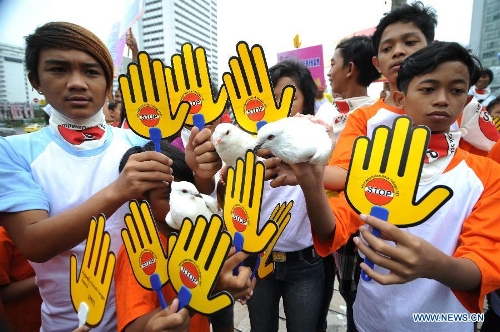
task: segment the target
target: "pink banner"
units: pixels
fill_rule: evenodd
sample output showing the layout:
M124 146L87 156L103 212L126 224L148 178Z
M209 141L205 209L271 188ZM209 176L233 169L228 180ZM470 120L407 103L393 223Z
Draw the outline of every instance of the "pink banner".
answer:
M318 45L309 47L296 49L289 51L278 53L278 62L288 58L296 59L300 61L308 67L314 80L319 87L326 87L322 45Z
M114 77L117 78L121 67L121 64L123 56L123 52L125 45L125 36L118 38L119 35L120 23L115 23L112 28L111 32L108 38L106 45L110 52L114 65Z

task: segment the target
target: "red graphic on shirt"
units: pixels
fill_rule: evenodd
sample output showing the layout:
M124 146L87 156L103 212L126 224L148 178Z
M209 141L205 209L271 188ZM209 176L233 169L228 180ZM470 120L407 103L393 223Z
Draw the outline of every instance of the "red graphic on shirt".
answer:
M245 105L245 113L248 117L251 120L257 122L263 119L263 118L265 114L265 109L266 107L264 103L260 100L256 98L252 98L247 101Z
M184 102L188 102L190 105L189 113L192 114L196 114L201 110L202 106L202 98L197 93L193 92L190 92L183 96L182 101Z
M191 289L195 288L199 283L199 278L200 274L196 266L192 262L188 261L186 261L181 265L180 270L180 278L183 284L187 287Z
M500 139L500 135L495 125L494 123L493 125L492 119L489 113L483 108L482 109L479 118L479 126L482 133L490 140L495 142L499 140Z
M145 274L150 275L152 275L156 270L156 258L152 252L150 251L145 251L141 254L140 261L141 267Z
M234 207L231 214L232 216L232 221L234 226L237 231L242 232L245 230L248 224L248 217L245 210L241 207L239 206L235 206L237 207Z
M335 100L335 103L338 109L341 114L347 114L350 110L349 104L344 100Z
M393 200L394 196L394 187L388 180L381 178L374 178L366 183L365 190L365 196L371 203L375 205L382 206L387 204Z
M65 127L66 126L59 125L58 128L59 132L64 139L70 143L75 145L79 145L87 141L95 140L99 140L103 136L105 131L101 127L97 126L92 127L80 130L76 130Z
M140 120L145 126L150 127L155 127L159 122L161 114L158 109L150 105L145 105L140 108L138 112L138 116Z
M445 135L446 134L432 134L430 138L424 161L424 163L429 163L439 158L441 158L449 154L450 150L449 142Z

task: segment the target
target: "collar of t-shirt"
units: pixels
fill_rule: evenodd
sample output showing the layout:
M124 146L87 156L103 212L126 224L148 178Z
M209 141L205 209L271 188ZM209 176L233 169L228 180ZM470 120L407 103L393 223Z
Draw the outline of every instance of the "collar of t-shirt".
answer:
M55 109L52 109L51 115L49 121L49 126L54 134L64 140L76 150L90 150L102 146L106 140L106 127L105 118L102 110L97 113L93 116L87 119L81 120L73 120L63 115Z

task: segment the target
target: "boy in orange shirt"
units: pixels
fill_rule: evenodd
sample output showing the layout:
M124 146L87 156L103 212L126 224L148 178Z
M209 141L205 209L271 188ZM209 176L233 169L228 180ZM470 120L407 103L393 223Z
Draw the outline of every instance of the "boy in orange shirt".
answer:
M117 316L117 325L118 331L149 331L153 325L158 324L163 317L157 293L145 289L136 281L124 246L122 245L118 254L115 277ZM237 277L233 277L232 272L235 267L248 256L241 251L227 260L218 280L217 289L229 291L235 298L241 298L247 296L251 290L250 269L245 267L240 267L240 272ZM172 230L164 220L170 208L169 202L170 186L163 188L155 189L145 192L141 199L148 201L163 246L165 249L168 236ZM168 156L173 162L171 166L175 181L182 181L195 182L191 168L186 164L184 153L164 140L160 144L162 153ZM190 319L190 331L210 332L210 323L208 317L198 314L193 314ZM154 145L151 141L143 147L134 147L128 150L120 163L120 171L132 154L148 151L155 151ZM169 282L162 290L165 298L168 303L177 296ZM236 282L227 281L231 279ZM162 327L167 328L167 324Z
M320 255L326 255L338 248L364 223L381 231L382 239L372 235L367 227L361 227L360 232L366 243L355 237L356 246L376 265L373 269L362 263L362 268L372 281L361 280L354 306L354 317L358 331L409 331L420 329L439 331L474 331L473 323L481 318L469 313L481 313L485 295L500 287L500 263L496 258L500 248L500 226L497 219L497 205L500 198L500 165L489 159L469 153L457 146L462 134L461 130L450 130L450 126L459 116L472 97L466 93L478 77L479 60L457 43L435 42L414 54L402 63L397 82L398 90L393 95L396 104L406 107L406 112L413 120L413 124L426 126L432 131L427 154L415 199L419 201L426 194L438 186L446 186L453 192L453 196L432 213L425 222L401 228L371 216L364 215L358 216L348 205L343 193L337 198L326 198L322 184L323 167L306 163L291 165L303 190L312 227L315 247ZM419 322L415 314L430 313L440 316L441 320ZM447 139L448 149L440 149L443 139ZM456 315L449 320L442 320L448 314Z

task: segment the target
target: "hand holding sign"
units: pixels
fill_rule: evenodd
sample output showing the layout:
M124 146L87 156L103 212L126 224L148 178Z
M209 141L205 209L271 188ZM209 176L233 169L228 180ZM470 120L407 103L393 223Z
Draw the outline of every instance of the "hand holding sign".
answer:
M227 92L224 86L220 89L218 97L213 95L211 80L208 68L206 54L204 48L200 47L196 48L193 53L193 46L189 43L182 45L182 54L174 54L171 60L172 68L166 67L165 72L167 87L169 94L170 106L175 109L184 101L190 104L189 114L185 122L188 125L196 125L194 115L198 114L202 114L204 118L204 122L209 123L219 118L224 111L225 105L227 101ZM200 130L204 129L201 126Z
M145 52L140 52L138 56L138 63L131 63L128 67L128 75L120 75L119 80L122 93L122 98L129 126L137 134L146 138L150 137L149 129L153 127L160 127L163 138L171 136L177 133L182 127L189 112L189 103L183 103L177 104L175 108L170 106L167 88L165 80L165 67L161 60L155 59L150 62L149 55Z
M276 103L263 50L260 45L254 45L250 51L247 43L243 42L238 42L237 47L238 57L232 57L229 61L229 65L231 69L231 73L224 73L223 78L229 97L236 121L241 128L252 134L257 134L257 124L260 120L269 123L287 117L290 113L295 90L294 86L288 86L283 90L281 101Z
M372 206L376 205L386 207L390 211L388 221L399 227L408 227L424 222L436 211L452 197L452 191L446 186L437 186L417 200L417 191L421 172L429 138L429 132L427 128L419 126L412 128L412 122L409 117L403 116L395 120L392 130L384 126L376 127L371 141L366 137L360 137L356 139L346 182L346 196L350 205L359 213L369 214Z
M124 245L135 277L139 284L146 289L152 290L156 291L168 282L168 275L166 269L168 259L162 246L148 203L144 201L139 204L136 200L129 201L130 214L126 214L124 219L127 228L122 229L121 233ZM160 297L160 301L164 300Z
M222 221L218 215L213 215L209 223L204 217L199 216L194 225L189 219L185 219L178 235L174 233L169 238L169 243L175 242L171 250L168 265L168 272L170 281L174 289L179 293L182 287L187 287L191 292L192 298L189 306L197 312L208 315L223 309L233 303L232 297L225 290L215 295L211 294L230 248L231 238L229 234L222 230Z
M268 259L271 254L273 249L279 238L288 224L290 220L291 216L290 211L293 206L293 201L289 201L291 202L281 204L277 204L271 215L269 218L269 220L275 221L278 226L278 230L271 240L264 252L259 264L258 268L257 275L259 279L263 279L272 273L274 269L274 262L267 263Z
M110 251L110 244L111 240L108 232L104 231L105 223L105 217L101 214L98 219L92 218L82 263L80 273L77 277L77 259L74 253L70 258L70 291L72 303L75 311L79 312L79 316L80 324L85 323L91 327L96 327L102 320L113 277L116 260L114 253ZM81 314L84 310L88 311L87 317Z
M274 221L270 220L265 224L259 233L259 218L261 207L265 168L261 161L256 161L256 156L250 149L246 154L245 161L241 158L237 159L235 168L228 168L224 206L224 221L227 229L234 239L235 232L240 232L245 239L242 250L247 253L259 253L265 249L277 231L278 227Z

